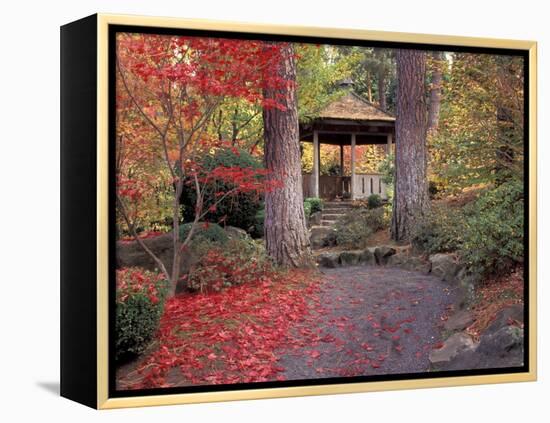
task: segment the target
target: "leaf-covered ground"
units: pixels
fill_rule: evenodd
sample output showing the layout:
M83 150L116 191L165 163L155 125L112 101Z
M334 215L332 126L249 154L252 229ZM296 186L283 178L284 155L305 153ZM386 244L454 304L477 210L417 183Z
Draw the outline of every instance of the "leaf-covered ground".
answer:
M423 372L428 369L428 354L431 348L438 348L441 324L453 301L453 293L437 278L403 270L381 267L350 267L337 269L326 269L321 273L297 271L283 275L276 274L256 284L238 286L219 293L178 296L167 303L157 340L148 353L137 362L120 368L117 374L118 389L123 389L303 379L397 373Z

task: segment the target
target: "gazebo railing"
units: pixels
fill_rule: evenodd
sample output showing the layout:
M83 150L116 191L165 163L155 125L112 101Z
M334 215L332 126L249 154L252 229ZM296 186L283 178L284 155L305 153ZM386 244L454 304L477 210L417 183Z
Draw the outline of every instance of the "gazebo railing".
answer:
M363 199L372 194L378 194L383 199L387 199L386 186L382 180L383 175L377 173L361 174L355 174L354 187L354 199ZM319 175L319 197L326 199L333 199L337 197L344 197L344 194L351 194L351 176L339 176ZM302 174L303 192L304 198L313 197L312 184L312 174Z
M366 174L360 173L362 174L356 174L353 186L354 194L354 199L361 199L366 198L371 195L375 194L379 195L382 199L387 199L386 185L383 181L383 175L378 173L370 173Z

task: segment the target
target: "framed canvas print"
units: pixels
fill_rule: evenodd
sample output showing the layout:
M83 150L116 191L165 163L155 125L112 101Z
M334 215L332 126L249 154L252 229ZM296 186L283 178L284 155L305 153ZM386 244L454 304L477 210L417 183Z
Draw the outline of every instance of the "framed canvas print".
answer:
M108 408L536 380L536 42L318 28L272 26L132 16L94 15L61 27L61 395L94 408Z

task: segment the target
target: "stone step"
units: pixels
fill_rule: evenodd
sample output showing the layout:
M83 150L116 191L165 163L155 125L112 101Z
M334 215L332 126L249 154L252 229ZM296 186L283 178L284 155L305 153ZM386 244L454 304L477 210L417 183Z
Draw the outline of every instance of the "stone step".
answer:
M345 216L345 213L323 213L322 215L323 219L330 220L338 220L340 217Z
M342 208L344 207L337 208L327 208L325 207L322 212L325 213L344 213L350 210L352 209L350 208Z
M325 202L324 204L324 208L348 208L352 207L352 203L346 202Z
M336 220L327 220L323 219L321 222L321 226L333 226L336 222Z

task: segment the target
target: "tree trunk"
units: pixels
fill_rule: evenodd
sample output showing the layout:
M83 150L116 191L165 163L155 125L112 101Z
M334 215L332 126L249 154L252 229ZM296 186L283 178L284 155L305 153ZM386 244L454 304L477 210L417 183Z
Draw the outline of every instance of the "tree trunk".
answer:
M415 220L426 212L429 206L427 174L426 117L425 91L426 57L425 53L417 50L397 50L396 56L398 85L397 98L397 105L395 163L395 187L393 205L392 225L391 230L393 239L399 241L409 239Z
M386 73L385 69L381 69L379 72L378 79L378 86L379 108L386 112L387 106L385 89L386 81Z
M303 206L303 199L297 105L295 85L296 77L296 66L293 48L290 44L282 47L282 59L275 71L283 79L289 81L289 86L281 89L264 89L264 95L265 99L275 99L286 107L285 111L274 108L264 108L263 113L265 147L264 152L266 169L270 172L270 177L278 179L282 182L282 187L267 192L265 198L265 218L264 227L267 251L277 264L288 267L309 267L313 264Z
M438 130L441 100L442 84L442 69L444 57L442 52L434 52L432 57L433 59L432 73L430 93L430 98L428 120L428 131L432 133Z

